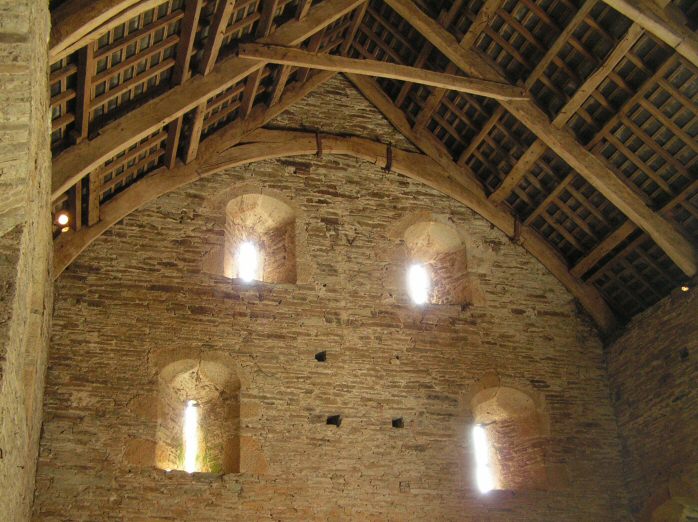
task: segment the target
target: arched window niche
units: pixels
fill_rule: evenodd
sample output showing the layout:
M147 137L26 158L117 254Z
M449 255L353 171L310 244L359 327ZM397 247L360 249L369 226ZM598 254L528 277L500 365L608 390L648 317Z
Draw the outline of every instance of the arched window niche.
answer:
M244 194L230 200L225 209L225 219L223 261L223 275L230 278L240 278L242 272L240 252L243 244L252 245L257 255L257 275L254 279L269 283L297 283L296 258L295 213L290 206L276 198L263 194Z
M408 288L408 292L417 303L409 287L411 283L409 279L417 266L426 273L427 285L424 302L439 305L463 305L471 303L471 292L464 238L456 227L434 219L425 219L414 222L405 227L402 236L406 251L405 270Z
M545 448L549 430L548 419L541 399L513 387L497 385L483 387L472 396L470 403L473 421L472 429L473 441L473 473L475 481L481 492L489 490L507 490L514 491L547 489L548 482L545 458ZM487 461L491 481L488 487L483 490L482 479L478 475L482 461ZM480 428L484 438L487 454L484 459L478 453L476 427Z
M190 472L227 473L236 473L240 471L240 381L234 369L221 358L183 358L170 361L161 368L158 377L158 419L156 439L155 466L167 470L182 470Z

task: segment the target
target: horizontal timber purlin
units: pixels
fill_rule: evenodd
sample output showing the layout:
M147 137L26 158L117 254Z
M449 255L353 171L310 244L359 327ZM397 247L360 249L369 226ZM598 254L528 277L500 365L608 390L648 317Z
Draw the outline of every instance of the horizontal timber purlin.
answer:
M239 81L261 67L257 62L232 57L220 62L207 77L197 76L126 114L107 127L93 140L76 145L53 160L53 198L57 197L84 176L114 155L194 108L201 103ZM303 21L290 21L279 27L272 35L263 39L263 43L287 45L297 45L361 4L361 0L326 0L312 9Z
M246 58L257 59L286 66L308 67L318 69L395 79L450 89L497 99L528 99L522 89L506 84L479 80L429 71L420 68L386 63L378 61L354 59L330 55L326 53L312 53L301 50L282 47L257 44L241 44L238 49L238 56Z

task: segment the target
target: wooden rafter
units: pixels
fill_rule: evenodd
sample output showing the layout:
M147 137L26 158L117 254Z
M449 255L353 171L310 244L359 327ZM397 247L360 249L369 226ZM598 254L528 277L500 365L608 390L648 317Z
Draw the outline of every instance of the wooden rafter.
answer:
M90 41L95 41L99 35L113 27L115 22L121 23L119 15L126 12L131 18L139 13L131 9L135 4L144 3L143 10L150 9L157 5L157 1L144 2L140 0L74 0L63 4L51 12L51 28L49 58L50 62L55 62L78 48L83 47ZM95 36L94 31L100 31Z
M231 57L218 63L209 75L195 77L125 115L117 123L102 130L101 134L91 141L76 145L54 159L52 192L54 200L86 175L123 150L143 139L227 88L234 85L261 68L260 62ZM309 37L359 6L364 0L326 0L311 9L308 15L302 21L292 20L281 26L261 43L281 45L298 45Z
M378 61L362 59L355 59L321 53L313 53L297 49L257 44L241 44L237 50L240 57L261 60L265 62L354 74L394 79L479 95L500 100L524 100L529 98L521 88L505 83L475 79L435 72L417 68Z
M209 29L209 33L205 44L203 56L199 69L203 75L209 74L212 70L216 62L228 23L235 6L236 0L221 0L213 17L212 23Z
M693 65L698 66L698 36L686 26L680 24L674 20L653 0L602 0L609 5L666 43L680 54L688 59Z
M586 150L568 130L554 127L539 107L532 101L503 101L502 105L534 133L621 211L649 234L652 238L687 275L692 276L698 269L698 261L694 247L677 229L672 223L650 209L634 190L612 170L605 161ZM452 35L428 16L409 0L385 0L389 5L452 61L467 74L494 81L505 80L497 68L479 54L461 47Z

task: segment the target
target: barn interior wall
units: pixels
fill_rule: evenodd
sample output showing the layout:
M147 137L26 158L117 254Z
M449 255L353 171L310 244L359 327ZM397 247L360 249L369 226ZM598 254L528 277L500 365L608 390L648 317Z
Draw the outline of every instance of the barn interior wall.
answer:
M41 409L52 306L52 281L50 273L52 246L50 223L50 161L48 140L49 128L47 89L49 16L47 3L34 0L1 0L0 5L0 141L0 520L17 521L28 519L32 502L41 418Z
M437 520L490 519L619 520L627 517L618 432L610 398L602 344L593 325L558 281L522 248L462 205L420 184L356 159L324 155L261 162L216 174L153 201L123 220L91 245L58 279L34 509L35 520L169 519L188 520ZM157 438L158 361L178 358L225 358L239 379L240 473L217 475L158 470L148 463ZM545 464L544 486L480 495L475 485L470 429L475 420L470 401L483 386L494 384L525 391L543 410L549 426L540 448ZM226 203L244 191L261 192L281 199L295 210L298 284L247 285L201 270L207 255L223 248ZM464 234L471 304L412 307L405 291L406 256L396 225L417 215L449 223ZM342 78L338 76L273 122L274 127L310 127L357 134L405 146L403 138ZM341 426L326 424L329 416L341 415ZM401 418L404 428L393 427L393 420ZM314 356L325 350L324 363Z
M621 436L624 471L632 512L637 516L648 516L657 508L668 502L676 513L688 509L698 510L698 431L695 426L698 410L698 305L698 292L694 289L684 293L678 288L674 293L632 320L620 337L608 347L608 366L610 385Z

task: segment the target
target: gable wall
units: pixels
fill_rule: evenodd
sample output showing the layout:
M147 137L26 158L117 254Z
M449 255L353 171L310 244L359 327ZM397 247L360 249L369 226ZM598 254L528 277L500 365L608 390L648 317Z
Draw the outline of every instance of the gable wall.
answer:
M58 279L34 516L35 520L147 520L453 520L476 519L621 520L626 515L616 426L611 407L600 342L590 320L578 311L570 295L537 261L478 216L435 191L364 162L339 156L307 157L257 163L207 178L160 198L127 217L89 247ZM241 382L241 448L243 473L219 477L160 471L142 465L157 430L153 406L158 386L153 361L172 352L191 355L221 353L232 357ZM549 490L494 493L484 499L474 487L469 399L485 380L524 390L543 404L551 426L544 446ZM285 198L297 212L299 285L249 286L201 271L207 255L223 245L224 205L245 186ZM464 232L473 305L412 307L404 289L405 256L396 231L402 219L430 212ZM405 141L342 79L337 77L274 122L274 126L305 126L377 137L403 147ZM327 415L342 414L341 428L326 425ZM391 428L394 417L404 418L405 429ZM317 363L314 353L327 350L326 363Z

